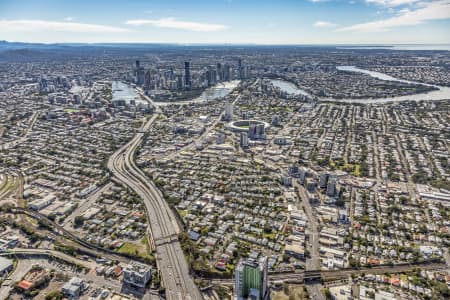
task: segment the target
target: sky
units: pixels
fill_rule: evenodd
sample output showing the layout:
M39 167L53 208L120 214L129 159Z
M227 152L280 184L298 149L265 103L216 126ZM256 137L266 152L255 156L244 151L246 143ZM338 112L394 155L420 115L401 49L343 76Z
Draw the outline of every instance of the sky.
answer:
M168 43L191 44L199 43L214 44L450 44L450 0L251 0L165 0L161 1L149 0L58 0L0 0L0 40L28 42L53 43L73 42L92 43L109 42Z

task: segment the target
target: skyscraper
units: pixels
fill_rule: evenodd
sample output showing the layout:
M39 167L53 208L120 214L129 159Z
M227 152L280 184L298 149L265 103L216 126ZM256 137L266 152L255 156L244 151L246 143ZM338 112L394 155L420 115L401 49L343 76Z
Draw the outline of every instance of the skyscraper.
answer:
M219 81L222 81L223 80L223 76L222 67L221 63L217 63L217 76Z
M245 149L248 148L248 136L246 132L241 132L240 135L240 146Z
M238 60L238 75L239 79L243 79L244 77L244 69L242 65L242 60L240 57Z
M241 260L238 264L236 268L235 275L235 300L253 299L256 300L267 300L269 297L269 293L267 285L268 279L268 262L267 257L263 257L258 261L249 259L245 260Z
M253 140L256 139L265 139L266 135L265 134L265 125L262 123L250 122L248 130L248 137Z
M223 72L223 80L226 81L230 81L231 79L231 69L230 65L224 65Z
M185 73L185 87L188 89L192 88L191 87L191 83L190 68L190 63L191 62L187 61L184 63Z
M209 66L207 72L206 71L207 78L206 78L208 82L208 86L212 86L212 85L216 84L217 79L217 75L216 70Z
M145 73L144 68L140 66L140 61L138 60L136 60L135 65L134 75L135 77L135 83L139 85L140 85L144 84L145 78Z
M228 101L225 105L225 110L223 119L226 121L231 121L233 117L233 104L229 102Z

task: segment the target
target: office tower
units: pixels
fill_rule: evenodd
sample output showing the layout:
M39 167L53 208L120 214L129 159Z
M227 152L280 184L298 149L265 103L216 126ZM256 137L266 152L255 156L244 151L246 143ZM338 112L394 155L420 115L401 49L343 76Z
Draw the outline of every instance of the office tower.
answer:
M140 61L136 59L134 72L135 82L136 84L140 85L144 84L145 78L145 73L144 68L140 66Z
M294 177L298 177L299 175L299 169L298 165L293 165L289 167L288 170L289 175L293 176Z
M208 86L211 86L215 84L217 80L217 75L216 70L214 70L210 65L206 73L206 77L208 84Z
M225 105L224 120L227 121L231 121L233 117L233 104L229 102L228 101Z
M305 180L307 181L305 181L306 183L306 187L308 192L313 193L314 193L314 192L316 189L316 182L312 181Z
M244 69L244 68L242 64L242 60L240 57L238 60L238 77L239 79L243 79L245 78Z
M250 139L264 139L265 137L265 125L261 123L251 123L249 124L248 135Z
M154 89L154 85L152 85L152 75L150 69L145 73L144 82L144 87L146 90L150 90Z
M303 185L305 183L306 179L307 173L305 169L300 168L299 171L299 183Z
M182 74L178 74L176 75L177 81L177 87L178 89L182 89L183 87L183 78Z
M319 187L322 188L326 188L329 176L329 174L327 173L321 173L319 176Z
M268 262L267 257L263 257L258 261L249 259L245 260L241 260L238 264L236 268L235 275L235 299L238 300L250 299L259 300L265 300L269 298L269 293L267 285L268 277L267 275L268 271Z
M328 181L326 191L327 196L334 197L336 194L336 179L335 177L331 177Z
M240 146L243 148L248 148L248 137L247 133L243 132L241 132L240 135Z
M185 70L185 86L188 90L189 89L191 88L191 84L190 67L190 62L186 61L184 64Z
M217 63L217 77L219 81L222 81L223 79L223 74L222 67L221 63Z
M231 79L231 67L229 65L225 65L224 67L223 74L223 80L226 81L230 81Z

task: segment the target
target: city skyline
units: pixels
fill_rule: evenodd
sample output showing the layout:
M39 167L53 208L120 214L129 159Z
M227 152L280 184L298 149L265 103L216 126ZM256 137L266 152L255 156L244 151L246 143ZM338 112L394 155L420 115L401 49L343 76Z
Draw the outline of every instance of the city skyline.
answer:
M125 3L118 1L98 1L94 3L86 1L78 1L74 3L60 3L56 1L19 1L0 1L0 40L46 43L153 43L206 44L441 44L450 43L450 35L446 29L450 24L450 0L430 1L404 0L354 0L265 1L261 2L224 0L211 3L207 1L193 1L186 3L179 1L160 2L132 1Z

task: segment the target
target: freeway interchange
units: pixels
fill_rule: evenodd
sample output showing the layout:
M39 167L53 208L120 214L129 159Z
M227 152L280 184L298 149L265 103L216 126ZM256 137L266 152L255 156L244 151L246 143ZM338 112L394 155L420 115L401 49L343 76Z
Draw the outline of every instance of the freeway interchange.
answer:
M116 179L131 189L143 199L150 224L151 237L156 249L156 255L157 264L161 274L165 289L167 299L202 299L201 295L192 278L189 273L189 268L184 256L182 249L177 237L180 232L180 229L173 213L161 193L154 184L134 163L134 156L135 152L143 140L144 134L158 117L160 115L156 114L146 122L135 136L129 142L114 153L110 158L108 162L108 168L112 173Z

